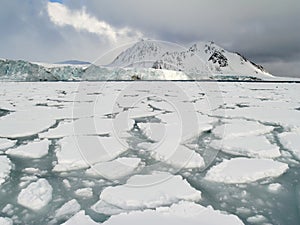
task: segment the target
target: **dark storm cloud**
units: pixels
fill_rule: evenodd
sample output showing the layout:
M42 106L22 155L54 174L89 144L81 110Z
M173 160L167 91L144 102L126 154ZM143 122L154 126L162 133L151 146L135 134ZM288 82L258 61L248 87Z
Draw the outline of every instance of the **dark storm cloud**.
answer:
M121 29L127 26L136 31L140 31L147 37L176 42L180 44L201 40L208 41L212 40L226 49L239 52L254 61L262 64L274 74L297 76L299 68L300 54L300 4L300 0L257 0L247 1L225 0L150 0L62 0L63 4L71 9L79 11L84 8L87 13L100 21L104 21L115 29ZM55 60L59 53L61 58L77 58L85 60L96 56L99 52L104 51L107 46L101 37L87 32L79 32L69 27L57 27L50 21L45 8L48 1L35 1L29 0L19 1L3 0L0 11L0 34L7 44L0 43L1 57L18 55L25 58L27 53L32 51L31 56L41 57L41 60ZM27 42L36 48L25 47L22 51L8 51L15 46L21 46ZM78 51L78 49L85 49L85 51ZM44 55L48 51L49 56Z

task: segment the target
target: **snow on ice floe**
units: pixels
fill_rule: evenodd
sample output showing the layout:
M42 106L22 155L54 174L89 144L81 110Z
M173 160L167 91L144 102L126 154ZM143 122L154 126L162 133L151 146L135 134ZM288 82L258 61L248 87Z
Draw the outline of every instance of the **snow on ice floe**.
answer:
M17 148L10 149L6 151L6 155L7 154L11 156L14 156L28 158L40 158L48 154L48 151L50 142L46 139L43 139L45 140L31 142L25 145L18 146Z
M258 135L265 134L271 132L274 128L270 126L266 126L254 121L250 121L238 119L235 119L231 120L226 120L225 124L217 127L216 128L212 130L212 132L216 137L224 139L233 138L243 136Z
M33 112L16 112L0 118L0 137L13 138L23 137L35 135L45 130L56 124L56 120L46 115L41 114L41 115L37 112L31 111Z
M0 154L0 185L4 183L5 181L9 176L10 172L12 168L12 164L8 157L6 156L1 156Z
M99 225L99 223L97 223L91 219L88 215L86 215L84 210L80 211L64 223L60 225Z
M134 172L138 167L142 159L138 158L131 158L121 157L123 158L118 158L114 160L107 162L98 163L94 165L89 169L86 172L87 175L97 177L104 177L104 178L113 180L121 178L125 176L127 176Z
M18 196L18 203L23 206L27 208L29 208L33 210L39 210L41 209L49 203L52 199L52 192L53 190L51 186L46 179L42 178L37 181L30 184L24 189L23 188Z
M228 139L216 140L211 141L210 146L216 149L220 149L222 151L233 155L244 156L254 157L267 158L275 158L280 156L281 154L278 146L276 145L271 144L267 138L263 136L240 136L242 137L237 137Z
M16 140L12 140L4 138L0 138L0 150L8 149L9 148L13 147L16 143L17 141Z
M195 203L191 202L181 201L180 203L174 204L170 207L160 207L154 210L134 211L113 216L103 223L105 225L110 225L129 224L133 225L144 224L144 225L151 224L167 224L186 225L184 224L193 225L203 224L208 225L242 225L244 224L237 216L224 213L218 210L214 210L211 206L205 207Z
M103 162L111 160L127 150L127 147L122 144L117 138L113 137L82 136L72 136L70 137L65 137L59 141L60 147L56 150L56 154L58 162L55 166L53 170L58 172L88 168L89 166L99 162Z
M280 141L284 147L291 151L298 160L300 160L300 130L294 130L296 131L286 132L279 134L279 137Z
M64 204L57 210L56 210L55 214L55 218L58 218L63 217L69 215L73 215L80 211L81 207L77 200L73 199Z
M113 187L108 187L103 190L100 195L100 201L103 201L109 204L125 210L141 209L157 207L164 205L168 205L177 202L181 200L193 201L197 201L201 199L201 192L191 187L189 183L180 176L178 175L175 176L171 174L167 173L156 173L158 174L144 175L136 175L128 179L126 184ZM97 206L95 211L102 213L97 210Z
M0 217L0 224L3 225L13 225L13 220L9 218L5 217Z
M238 158L227 160L226 159L219 164L211 168L206 174L205 179L210 181L226 183L248 183L256 181L264 178L277 177L281 175L286 172L289 168L287 164L279 162L269 159L260 159Z

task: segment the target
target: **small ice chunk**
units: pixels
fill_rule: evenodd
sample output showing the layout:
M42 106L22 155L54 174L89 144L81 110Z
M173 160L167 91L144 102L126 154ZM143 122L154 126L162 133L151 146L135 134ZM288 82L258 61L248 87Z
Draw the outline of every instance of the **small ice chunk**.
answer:
M210 146L216 149L219 149L230 154L242 156L258 157L267 158L275 158L281 156L280 151L278 146L272 144L268 141L266 137L262 136L242 136L240 137L236 137L228 139L218 140L213 140L210 144Z
M7 204L2 210L1 212L11 216L14 214L14 209L12 208L14 208L12 204Z
M79 212L79 211L81 207L79 203L74 199L71 200L67 202L63 205L57 210L56 209L55 216L56 218L61 217L63 217L67 215L73 215L78 212Z
M267 222L267 219L262 215L254 215L256 216L249 217L247 218L247 222L254 224L264 224L262 223Z
M79 212L72 217L64 223L60 225L99 225L99 223L97 223L91 219L88 215L85 214L85 210L84 212L83 210Z
M277 177L281 175L286 172L289 168L287 164L279 162L269 159L260 159L238 158L233 158L235 159L225 160L217 165L212 167L206 174L205 179L210 181L228 183L247 183L251 182L265 178L272 177Z
M194 225L204 224L205 225L243 225L243 223L237 216L223 213L210 207L211 206L205 207L192 202L188 202L182 201L177 204L174 204L170 207L161 207L154 210L134 211L113 216L103 223L106 225L112 225L127 224L136 225L141 224L146 225L159 224Z
M13 223L12 219L5 217L0 217L0 224L3 225L13 225Z
M25 145L18 146L17 148L7 150L6 153L7 154L13 156L28 158L40 158L48 154L49 145L49 141L47 139L43 139L45 140L31 142Z
M267 133L272 131L274 127L263 125L257 122L250 121L239 119L232 119L227 122L223 125L216 127L212 132L214 135L220 138L225 139L243 136L255 135L259 135Z
M0 185L5 182L6 178L7 179L12 168L12 164L8 157L6 156L1 156L0 154Z
M291 151L292 151L296 158L300 160L300 131L298 130L297 130L290 132L286 132L279 135L280 141L284 146L285 147Z
M86 198L89 198L93 196L93 192L92 188L88 187L89 188L82 188L75 191L75 194L78 196Z
M283 186L279 183L271 183L273 184L269 184L268 188L270 192L277 193L279 192L282 187Z
M10 140L5 138L0 138L0 150L1 150L13 147L16 143L18 141L14 140Z
M57 151L56 154L58 160L58 164L52 169L59 172L79 169L88 168L89 166L99 162L103 162L111 160L127 150L127 147L122 144L116 137L108 137L86 136L73 136L69 137L66 137L59 141L60 147Z
M201 199L201 192L191 187L189 183L180 176L178 175L175 176L169 173L156 173L158 174L146 175L136 175L130 178L125 185L122 185L114 187L108 187L104 189L100 195L100 199L111 205L115 206L122 209L138 209L158 207L164 205L171 204L178 201L182 200L193 201L197 201Z
M107 162L99 163L96 164L86 171L86 174L92 176L97 176L95 177L101 176L108 179L118 179L122 177L126 176L132 173L138 167L140 162L141 162L141 159L137 158L131 158L121 157L123 158L118 158L112 161Z
M29 208L33 210L38 210L42 208L48 204L51 201L52 197L52 192L53 190L51 186L46 179L42 178L37 181L32 183L27 187L26 188L21 190L20 194L18 196L18 203L23 206Z
M70 184L69 180L65 179L64 178L63 183L66 188L71 188L71 184Z

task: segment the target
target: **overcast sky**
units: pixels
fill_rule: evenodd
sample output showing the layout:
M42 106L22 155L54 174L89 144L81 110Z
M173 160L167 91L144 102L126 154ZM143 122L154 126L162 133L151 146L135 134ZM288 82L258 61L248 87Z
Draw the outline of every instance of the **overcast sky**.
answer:
M275 75L300 77L300 0L180 0L50 0L1 0L0 15L0 58L21 59L33 61L55 62L73 59L88 61L93 61L101 56L106 52L118 46L145 38L175 42L180 45L196 41L212 41L228 50L239 52L255 62L262 65L269 71Z

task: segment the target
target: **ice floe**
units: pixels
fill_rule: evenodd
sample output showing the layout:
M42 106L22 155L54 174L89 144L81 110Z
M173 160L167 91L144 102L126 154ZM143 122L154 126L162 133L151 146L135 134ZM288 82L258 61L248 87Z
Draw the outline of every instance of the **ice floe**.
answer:
M64 223L60 225L99 225L99 223L97 223L91 219L88 215L85 214L85 210L84 212L83 210L79 212L72 217Z
M279 162L269 159L260 159L238 158L233 158L235 159L225 160L217 165L212 167L206 174L205 179L210 181L228 183L247 183L256 181L264 178L277 177L283 174L289 168L287 164Z
M279 137L280 141L283 145L286 148L292 152L299 161L300 159L300 132L299 130L295 130L297 131L287 132L279 134Z
M4 183L5 181L9 176L10 172L12 168L12 164L8 157L6 156L4 156L0 155L0 185Z
M57 210L56 210L55 214L55 218L58 218L63 217L67 215L73 215L79 211L81 207L79 203L74 199L72 199L64 204Z
M48 116L41 114L40 116L39 112L40 111L36 112L32 111L34 112L25 112L27 113L20 112L16 112L0 118L0 137L13 138L23 137L35 135L42 131L43 131L49 128L54 125L55 125L56 121L52 118Z
M238 137L242 136L257 135L263 134L271 132L274 128L271 126L266 126L254 121L240 120L235 119L228 121L227 119L225 124L217 127L212 131L214 135L220 138L225 139Z
M193 201L197 201L201 199L201 192L191 187L188 182L178 175L175 176L171 174L167 173L156 173L158 174L146 175L136 175L130 178L125 185L121 185L114 187L108 187L103 190L100 195L100 200L104 201L109 204L117 207L123 209L141 209L157 207L170 204L177 202L181 200Z
M0 217L0 224L3 225L13 225L13 220L9 218L5 217Z
M160 224L193 225L203 224L208 225L242 225L244 224L237 216L228 214L215 210L211 207L204 207L200 205L190 202L181 201L180 203L174 204L170 207L160 207L154 210L134 211L113 216L102 224L106 225L110 225L129 224L134 225L143 224L145 225Z
M128 149L116 138L114 137L81 136L72 136L70 137L66 137L59 141L60 146L57 150L56 155L58 160L58 164L54 167L54 171L62 172L63 171L75 170L89 167L95 163L108 161L113 159Z
M48 154L48 151L50 142L46 139L43 139L45 140L31 142L25 145L21 145L16 148L10 149L6 151L6 154L13 156L28 158L40 158Z
M141 160L140 158L131 158L121 157L123 158L118 158L114 160L108 162L98 163L94 165L89 169L86 172L87 175L97 177L101 177L101 176L107 179L118 179L128 175L134 172L140 164Z
M89 198L93 196L93 192L92 188L89 187L85 188L77 189L75 192L76 195L81 197L88 198Z
M29 208L33 210L39 210L45 206L51 201L52 197L52 192L53 190L51 186L46 179L42 178L37 181L30 184L24 189L23 188L18 196L18 203L23 206L27 208Z
M255 157L270 158L275 158L280 156L281 155L279 149L280 148L276 145L271 144L267 138L263 136L239 136L241 137L236 137L228 139L217 140L213 140L210 144L211 147L222 150L224 152L231 153L229 154L235 155Z
M17 141L16 140L12 140L4 138L0 138L0 150L2 150L12 147L16 144Z

